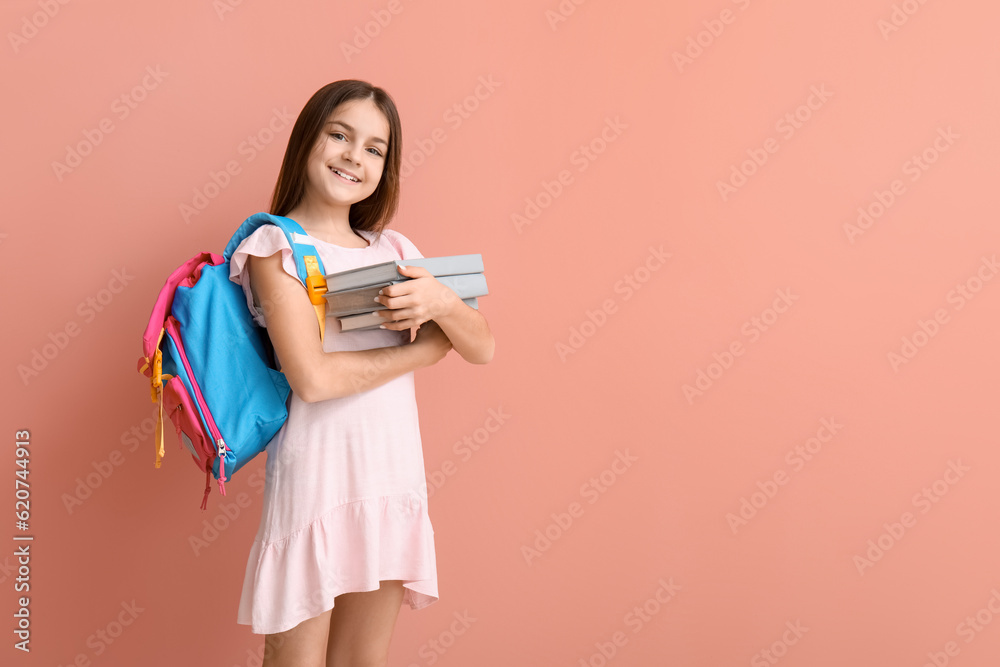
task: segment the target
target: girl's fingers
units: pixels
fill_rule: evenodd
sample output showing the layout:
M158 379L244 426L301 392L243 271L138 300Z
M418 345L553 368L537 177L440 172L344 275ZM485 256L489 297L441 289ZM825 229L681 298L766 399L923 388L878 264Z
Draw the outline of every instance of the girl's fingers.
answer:
M414 324L415 320L412 319L412 313L405 310L387 310L385 311L377 311L384 320L383 324L387 329L398 330L406 329L416 325Z
M386 313L380 316L387 320L383 323L387 329L400 330L418 327L432 318L424 317L420 315L416 309L400 309L389 311L377 311L375 312Z
M412 328L417 326L416 322L415 320L405 319L407 320L387 321L382 325L385 329L398 331Z
M394 315L390 316L390 319L397 319L410 318L422 321L426 321L432 317L427 308L414 305L410 306L403 305L395 306L390 306L386 309L393 311Z
M391 296L383 294L376 297L376 301L390 309L396 310L408 307L413 305L412 300L409 295Z
M389 321L406 319L410 318L414 315L410 309L388 309L384 310L379 310L380 316Z

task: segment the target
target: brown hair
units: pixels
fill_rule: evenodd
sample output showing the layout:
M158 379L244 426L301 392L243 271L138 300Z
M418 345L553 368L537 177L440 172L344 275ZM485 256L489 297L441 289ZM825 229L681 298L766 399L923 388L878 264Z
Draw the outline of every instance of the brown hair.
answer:
M269 213L284 216L300 203L305 193L307 160L329 117L339 105L347 101L371 99L388 120L390 134L382 176L374 192L367 198L352 205L349 212L349 222L352 229L372 231L379 235L393 217L399 205L401 157L401 126L395 103L386 91L365 81L350 79L329 83L313 94L300 113L292 129L272 197Z

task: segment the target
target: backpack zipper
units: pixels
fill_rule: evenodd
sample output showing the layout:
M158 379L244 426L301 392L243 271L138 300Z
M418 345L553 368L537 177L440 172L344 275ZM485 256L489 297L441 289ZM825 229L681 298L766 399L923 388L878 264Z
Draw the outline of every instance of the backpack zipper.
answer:
M196 401L206 421L211 435L215 441L220 465L220 471L218 481L221 495L226 496L224 484L225 478L224 468L225 454L228 449L214 420L205 402L196 379L191 368L181 340L178 321L171 314L166 321L166 329L173 339L180 355L182 364L186 370L194 391ZM209 462L208 470L211 470L211 462Z

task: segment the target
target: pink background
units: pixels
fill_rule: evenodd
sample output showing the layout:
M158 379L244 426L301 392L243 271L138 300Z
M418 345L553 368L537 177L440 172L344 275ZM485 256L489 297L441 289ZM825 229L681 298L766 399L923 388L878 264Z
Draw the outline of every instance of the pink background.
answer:
M203 479L169 433L163 468L154 470L148 385L135 369L150 308L169 271L199 251L220 251L241 220L266 208L293 120L311 93L332 80L359 77L387 89L399 105L411 170L394 225L428 255L482 252L492 293L481 302L498 342L495 360L481 368L454 356L416 375L442 599L421 612L402 609L392 645L391 665L802 665L996 665L1000 651L1000 600L997 405L1000 228L996 216L1000 47L995 3L896 2L781 3L762 0L645 2L252 2L4 2L4 217L0 224L3 307L5 526L0 532L0 597L5 639L0 661L45 665L254 665L263 640L234 622L246 559L260 517L263 456L199 511ZM30 428L32 653L14 651L14 434ZM98 639L132 602L140 609L110 645ZM109 472L81 503L65 504L89 473ZM190 543L212 520L225 527L198 550ZM68 173L53 166L79 145L86 154ZM197 192L212 195L186 223L180 207L195 205ZM38 373L22 374L43 350L51 356ZM240 172L206 189L231 160ZM859 206L874 216L856 229Z

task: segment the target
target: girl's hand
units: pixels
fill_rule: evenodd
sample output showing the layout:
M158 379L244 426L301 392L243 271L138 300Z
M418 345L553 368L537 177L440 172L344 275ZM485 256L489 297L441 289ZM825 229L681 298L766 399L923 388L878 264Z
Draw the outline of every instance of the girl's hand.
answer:
M440 282L426 268L415 266L400 266L398 270L404 276L411 279L382 289L377 300L388 309L380 312L385 320L384 328L393 330L418 329L427 321L450 315L461 301L454 291Z

